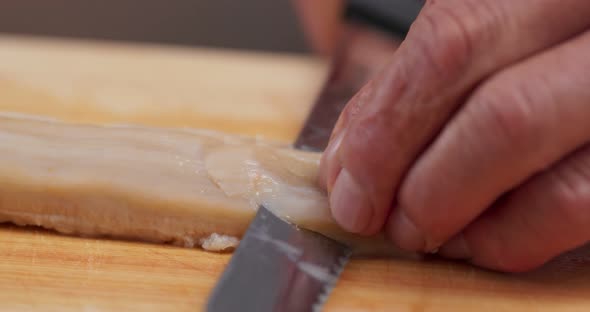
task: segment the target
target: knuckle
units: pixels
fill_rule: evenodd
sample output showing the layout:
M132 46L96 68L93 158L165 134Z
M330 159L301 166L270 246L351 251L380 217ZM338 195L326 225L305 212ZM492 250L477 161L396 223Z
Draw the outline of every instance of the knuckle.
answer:
M481 92L475 95L473 101L475 105L468 106L468 113L475 115L473 118L490 138L495 143L503 144L510 148L516 148L526 150L533 144L537 145L539 138L539 132L543 126L542 114L537 114L533 111L534 105L534 97L527 88L492 88L485 89Z
M476 50L491 39L490 34L498 33L497 29L503 19L503 12L494 1L476 0L478 1L463 1L459 3L451 2L427 2L414 26L421 47L419 50L430 64L436 69L444 73L467 65Z
M560 168L555 170L553 176L554 182L557 186L554 194L557 204L557 208L561 217L569 224L574 226L579 224L579 228L589 228L590 222L590 186L590 157L570 159L570 160Z
M508 12L498 1L490 0L464 0L460 1L428 1L413 25L409 37L413 39L417 47L413 49L435 73L444 77L456 77L473 64L478 52L483 51L487 53L504 34L503 29L511 25Z
M443 6L432 5L428 7L416 22L416 35L413 37L417 46L417 52L427 66L441 76L456 76L467 64L471 54L473 43L476 39L475 29L464 22L464 18L455 14L451 9Z

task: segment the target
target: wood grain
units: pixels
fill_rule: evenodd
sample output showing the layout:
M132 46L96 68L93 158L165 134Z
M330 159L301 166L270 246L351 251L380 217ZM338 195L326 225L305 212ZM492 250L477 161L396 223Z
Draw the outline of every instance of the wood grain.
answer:
M322 60L287 54L269 54L207 49L197 49L152 45L128 45L104 42L85 42L4 36L0 40L0 110L38 114L80 122L103 123L131 123L162 126L210 128L227 132L261 136L291 143L295 139L324 78L326 66Z
M209 292L229 259L228 255L213 254L199 250L121 241L88 239L64 236L38 229L1 226L0 231L0 277L3 282L0 286L0 310L14 311L196 311L204 306ZM419 262L376 259L355 260L349 264L326 306L326 311L587 311L590 306L590 248L586 248L558 259L540 270L528 274L510 275L489 272L465 265L439 260L431 260Z
M205 127L255 135L259 134L288 142L294 137L323 79L325 65L320 61L285 55L260 55L248 53L148 46L128 46L119 44L42 40L30 38L0 37L0 110L37 113L69 120L103 123L139 123L156 125ZM230 256L182 248L125 241L89 239L58 235L44 230L1 225L0 230L0 311L194 311L202 308L210 291ZM328 311L590 311L590 245L559 258L534 273L511 275L486 271L464 264L434 259L419 262L394 259L356 259L348 265L326 306Z

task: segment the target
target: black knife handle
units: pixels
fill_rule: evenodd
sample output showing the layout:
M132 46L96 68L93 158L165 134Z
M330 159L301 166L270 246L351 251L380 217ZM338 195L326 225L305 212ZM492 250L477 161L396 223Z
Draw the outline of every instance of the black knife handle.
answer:
M369 24L403 39L406 35L411 25L418 15L426 0L348 0L344 14L346 19L359 21L363 23Z

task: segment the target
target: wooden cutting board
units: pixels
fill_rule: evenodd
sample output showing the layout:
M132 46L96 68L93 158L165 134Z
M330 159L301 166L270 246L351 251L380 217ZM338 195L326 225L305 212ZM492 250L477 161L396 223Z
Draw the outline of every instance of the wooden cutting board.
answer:
M191 126L262 136L287 142L294 139L324 78L327 66L323 61L299 56L249 53L237 51L177 48L0 36L0 110L40 114L73 121L100 123L137 123L169 127ZM132 242L69 237L38 229L1 225L0 234L0 311L197 311L201 309L230 256L182 248ZM348 265L327 304L327 311L590 311L590 245L557 259L541 269L527 274L512 275L490 272L459 263L438 260L414 261L390 259L357 259Z

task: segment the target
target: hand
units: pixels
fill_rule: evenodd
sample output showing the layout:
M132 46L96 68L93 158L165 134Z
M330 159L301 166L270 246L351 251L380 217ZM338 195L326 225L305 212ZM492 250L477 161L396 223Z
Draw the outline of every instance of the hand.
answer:
M328 189L333 217L344 228L352 232L369 235L384 229L395 244L406 250L426 252L438 251L445 257L466 259L479 266L504 271L523 271L537 267L559 254L588 243L590 235L590 1L570 0L515 1L511 0L428 0L403 44L393 56L390 64L351 100L340 117L321 163L320 183Z

